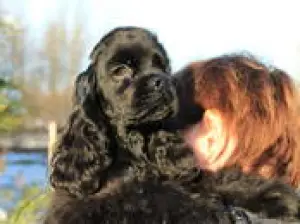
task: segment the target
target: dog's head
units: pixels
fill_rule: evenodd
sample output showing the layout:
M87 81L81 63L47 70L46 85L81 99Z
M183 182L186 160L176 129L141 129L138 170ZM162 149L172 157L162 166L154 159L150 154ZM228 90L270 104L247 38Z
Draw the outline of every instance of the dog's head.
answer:
M80 75L77 80L85 85L76 89L78 101L84 101L85 97L89 95L98 101L97 105L102 107L102 111L110 118L118 122L122 121L126 125L131 125L142 124L147 122L156 121L169 117L176 112L177 108L176 93L171 80L169 59L163 47L158 41L155 35L144 29L136 27L121 27L109 32L94 48L91 54L92 63L88 70Z

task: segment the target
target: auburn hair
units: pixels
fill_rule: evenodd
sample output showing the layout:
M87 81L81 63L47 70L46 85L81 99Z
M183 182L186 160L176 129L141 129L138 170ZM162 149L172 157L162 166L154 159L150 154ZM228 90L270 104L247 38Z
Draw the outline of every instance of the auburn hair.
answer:
M236 165L243 167L247 167L249 172L261 174L261 168L264 167L263 173L265 177L271 177L282 178L288 183L296 187L300 182L300 164L299 111L299 98L296 87L293 81L288 74L277 68L265 65L250 55L231 54L214 58L210 60L192 63L189 67L192 71L195 85L194 88L194 96L196 104L204 109L217 109L223 114L228 125L233 125L238 140L236 153L232 157L227 164L227 166Z

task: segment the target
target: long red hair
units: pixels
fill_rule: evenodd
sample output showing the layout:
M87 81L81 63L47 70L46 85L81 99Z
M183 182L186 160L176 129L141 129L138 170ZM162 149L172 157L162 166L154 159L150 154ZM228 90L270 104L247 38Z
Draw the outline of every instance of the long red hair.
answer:
M290 185L297 186L300 182L300 162L299 113L298 93L292 80L285 72L276 68L266 66L251 56L239 55L226 55L202 62L192 63L189 67L192 71L195 84L194 89L195 103L203 109L217 109L224 115L228 125L234 125L238 139L238 143L236 153L230 160L227 165L228 166L237 164L253 173L263 174L266 177L273 177L284 178ZM262 173L262 166L264 169Z

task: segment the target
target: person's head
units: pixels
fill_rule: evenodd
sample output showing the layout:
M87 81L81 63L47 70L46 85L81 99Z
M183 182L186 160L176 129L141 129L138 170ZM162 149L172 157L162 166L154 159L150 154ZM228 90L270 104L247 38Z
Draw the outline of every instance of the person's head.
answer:
M273 177L285 178L285 181L295 186L300 183L300 149L298 133L299 122L298 113L298 96L292 80L284 71L266 66L251 56L237 55L226 55L209 60L193 63L177 75L181 80L188 79L193 80L193 87L187 87L194 90L193 96L195 104L204 111L200 121L186 129L184 136L186 140L192 147L201 168L213 171L229 166L238 165L246 172L258 174L268 178Z

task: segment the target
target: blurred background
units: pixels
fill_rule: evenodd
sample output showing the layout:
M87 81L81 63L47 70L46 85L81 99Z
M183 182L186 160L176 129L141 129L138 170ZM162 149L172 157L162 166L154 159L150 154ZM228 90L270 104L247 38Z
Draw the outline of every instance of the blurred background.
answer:
M299 23L300 19L299 8L296 0L275 1L261 0L244 1L234 0L223 1L212 0L208 1L194 0L176 1L106 0L0 0L0 195L0 223L40 223L39 218L48 201L47 170L47 150L49 139L48 128L50 122L54 122L59 129L65 122L70 111L74 79L79 72L86 68L89 62L89 53L93 47L105 33L118 26L127 25L141 26L155 32L168 51L174 72L189 62L235 51L249 51L256 55L266 63L273 64L285 70L298 82L300 77L300 34Z

